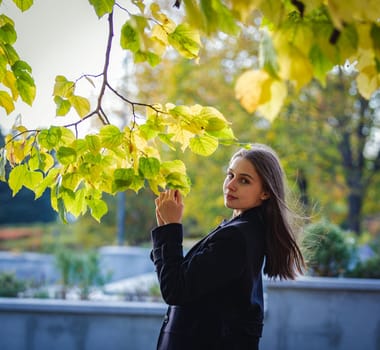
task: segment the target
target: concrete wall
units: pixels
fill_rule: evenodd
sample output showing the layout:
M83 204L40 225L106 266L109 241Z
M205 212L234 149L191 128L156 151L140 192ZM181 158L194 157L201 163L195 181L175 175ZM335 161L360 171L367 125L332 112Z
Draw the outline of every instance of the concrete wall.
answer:
M0 350L7 350L147 350L154 349L163 315L166 309L165 305L157 303L130 303L108 302L104 303L98 302L22 299L12 299L0 298Z
M380 350L380 280L339 279L321 278L306 278L293 282L266 282L267 300L267 309L263 337L260 350ZM23 299L0 299L0 350L95 350L99 349L126 350L154 350L162 318L166 309L165 305L157 303L93 302Z
M380 350L380 280L333 278L305 278L297 281L267 282L268 308L266 315L262 345L262 350Z

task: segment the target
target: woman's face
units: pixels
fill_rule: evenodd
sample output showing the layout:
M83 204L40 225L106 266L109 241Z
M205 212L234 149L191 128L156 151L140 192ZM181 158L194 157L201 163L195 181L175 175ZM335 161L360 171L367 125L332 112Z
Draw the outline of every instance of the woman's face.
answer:
M268 194L263 187L262 181L251 162L243 157L238 157L231 162L227 172L223 187L225 206L234 210L234 215L238 215L251 208L261 205L263 201L268 198Z

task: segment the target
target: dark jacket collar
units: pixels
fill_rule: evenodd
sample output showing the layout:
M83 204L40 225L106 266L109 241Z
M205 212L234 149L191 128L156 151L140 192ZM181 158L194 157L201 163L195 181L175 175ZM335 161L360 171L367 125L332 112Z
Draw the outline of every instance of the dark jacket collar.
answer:
M259 206L254 207L247 210L240 214L229 219L224 219L222 223L221 222L221 226L223 226L227 224L242 218L244 219L244 218L248 219L249 218L257 215L261 215L262 217L263 211L263 205L259 205Z

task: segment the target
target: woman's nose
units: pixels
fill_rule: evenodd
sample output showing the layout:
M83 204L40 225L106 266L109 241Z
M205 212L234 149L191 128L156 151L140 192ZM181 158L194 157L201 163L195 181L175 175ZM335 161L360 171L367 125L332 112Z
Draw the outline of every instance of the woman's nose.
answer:
M231 190L235 190L235 183L234 179L229 179L231 180L228 180L226 184L226 188Z

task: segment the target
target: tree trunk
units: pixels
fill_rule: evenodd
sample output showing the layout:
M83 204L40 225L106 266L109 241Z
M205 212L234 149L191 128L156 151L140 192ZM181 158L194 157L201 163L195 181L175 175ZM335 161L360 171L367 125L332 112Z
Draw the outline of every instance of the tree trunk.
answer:
M349 190L348 199L348 211L345 223L345 228L359 235L361 230L361 221L363 200L365 191L363 172L364 162L361 148L355 152L359 154L355 160L352 150L353 145L352 145L350 133L344 132L342 136L342 140L339 145L339 149L342 156L343 164L345 171L345 180Z
M296 180L300 193L300 200L305 210L307 210L309 205L308 186L308 182L304 172L303 169L298 169L298 172Z
M348 210L347 223L346 221L347 226L346 228L351 231L359 235L361 231L361 215L362 211L363 197L362 193L359 192L361 191L356 191L352 190L348 196Z

